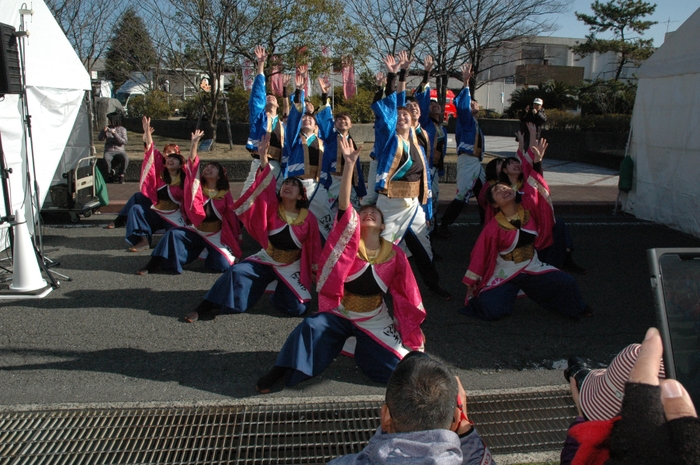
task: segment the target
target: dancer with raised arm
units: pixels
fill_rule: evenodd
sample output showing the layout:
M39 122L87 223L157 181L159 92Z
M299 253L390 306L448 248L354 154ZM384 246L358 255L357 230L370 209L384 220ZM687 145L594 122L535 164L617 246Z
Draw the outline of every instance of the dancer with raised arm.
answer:
M319 77L319 82L322 92L322 104L316 117L319 130L319 136L324 144L323 166L320 176L320 181L328 191L328 200L333 213L337 212L340 185L345 166L345 162L339 142L342 139L349 140L354 148L358 148L349 132L352 127L351 117L346 113L341 113L334 118L327 93L333 89ZM355 208L359 208L361 199L366 195L367 191L364 178L358 156L356 163L352 184L351 203Z
M303 112L306 107L303 90L306 85L308 66L304 65L297 68L297 72L295 81L296 89L287 123L287 128L284 152L284 159L286 163L287 176L300 178L308 195L309 209L315 216L319 223L319 229L324 239L328 236L332 226L333 220L331 209L328 199L328 192L320 181L321 173L324 163L325 144L319 136L317 122L313 114L307 111Z
M380 236L384 226L382 211L373 206L363 206L358 214L350 203L354 167L359 153L347 139L339 142L345 161L345 170L341 181L337 219L320 258L318 284L319 312L305 319L289 336L272 370L258 381L255 388L262 393L268 393L283 377L288 387L321 373L340 353L349 337L355 337L354 358L361 370L374 381L385 383L400 360L411 350L423 350L424 338L420 326L425 318L425 312L414 276L402 250ZM391 314L384 297L387 293L392 295L392 310Z
M180 153L179 145L169 144L164 147L165 156L155 148L152 138L153 129L150 125L150 118L143 116L142 121L145 150L143 163L141 168L140 191L132 196L119 213L115 221L107 226L109 230L126 224L126 241L133 246L127 249L131 252L137 252L149 249L153 233L159 230L167 230L173 227L180 227L185 226L186 220L181 208L184 197L185 175L183 171L184 158Z
M449 226L455 221L471 197L478 194L475 190L485 182L484 172L481 165L484 149L484 138L474 114L478 109L478 104L471 97L469 86L469 80L472 75L472 67L470 63L465 63L461 68L464 87L455 99L455 103L457 110L457 125L455 131L458 158L457 163L457 191L455 197L449 205L442 217L440 225L437 230L437 236L445 238L450 236Z
M379 193L376 204L385 216L385 228L382 236L397 245L403 241L412 254L421 275L428 288L436 295L446 300L451 300L451 294L439 285L439 276L433 261L433 253L429 237L428 219L431 215L430 190L430 178L426 154L416 135L411 113L406 108L397 105L397 95L393 89L393 85L390 79L387 85L387 97L371 105L375 116L375 154L378 160L376 182L374 189ZM385 61L389 74L395 74L401 64L392 57L388 56Z
M552 232L553 216L551 206L535 192L528 192L536 189L531 182L524 184L525 193L520 204L516 202L516 193L508 183L499 182L488 188L487 197L491 205L500 210L484 228L471 252L469 267L463 279L468 288L466 305L459 313L487 320L497 320L511 314L519 291L523 290L528 297L548 310L575 318L592 315L593 311L583 300L575 280L569 275L539 260L537 250L545 248L552 244ZM537 182L546 184L543 178L533 172L532 176L539 178Z
M260 166L260 155L258 145L261 138L267 134L271 138L268 150L270 168L279 188L284 179L282 163L282 155L285 137L285 126L278 112L279 104L275 95L266 93L266 81L264 72L266 60L268 56L266 49L261 46L256 46L255 53L257 64L257 73L251 91L249 102L249 112L250 132L246 146L253 159L247 179L244 183L243 190L247 190L255 180Z
M148 264L136 273L143 275L161 269L182 274L182 267L199 258L205 259L205 267L222 273L242 257L240 223L233 209L234 202L230 192L230 186L226 171L220 163L214 162L207 163L199 177L200 162L197 152L198 145L204 133L197 129L192 135L190 154L185 168L186 174L186 182L184 200L184 210L191 224L183 228L174 228L167 231L156 247Z
M271 300L275 308L292 315L301 315L306 312L311 295L309 290L320 252L320 239L317 220L307 208L308 202L304 187L298 178L287 178L277 193L275 179L268 162L269 135L263 135L259 141L260 170L255 181L234 204L234 209L247 231L261 246L262 250L229 268L214 284L197 308L183 317L185 321L192 322L198 319L212 319L220 313L242 313L252 307L261 297L270 283L278 281Z

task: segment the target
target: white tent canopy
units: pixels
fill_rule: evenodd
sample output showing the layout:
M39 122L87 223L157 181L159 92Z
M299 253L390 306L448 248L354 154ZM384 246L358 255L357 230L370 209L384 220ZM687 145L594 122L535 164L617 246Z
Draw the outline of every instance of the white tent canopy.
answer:
M627 196L625 210L639 218L656 221L700 238L700 129L700 50L697 46L700 41L700 8L639 68L639 82L632 121L632 135L630 152L635 164L633 188Z
M90 77L43 0L35 0L30 4L35 14L24 17L25 28L31 34L24 39L27 103L31 121L37 183L41 204L49 192L52 178L61 159L74 126L85 92L91 90ZM23 120L22 105L18 95L7 95L0 102L0 132L6 164L13 170L9 178L13 213L16 209L24 208L26 218L32 218L32 206L28 194L28 182L34 183L31 153L28 153ZM19 30L20 22L19 10L26 2L22 0L1 0L0 5L0 22L14 27ZM1 235L0 250L5 248L5 235ZM0 201L0 216L5 216L3 201ZM34 205L34 212L38 211L42 205ZM27 181L27 172L31 180Z

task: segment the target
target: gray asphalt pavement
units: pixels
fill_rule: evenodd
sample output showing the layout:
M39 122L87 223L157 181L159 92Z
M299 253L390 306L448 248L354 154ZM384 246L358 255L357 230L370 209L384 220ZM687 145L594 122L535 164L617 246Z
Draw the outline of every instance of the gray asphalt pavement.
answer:
M214 321L185 324L180 317L195 307L218 275L205 270L200 262L190 265L183 275L154 274L139 277L134 272L148 261L148 254L127 253L122 229L109 230L102 228L114 215L101 215L82 220L78 227L68 224L47 225L43 231L47 256L61 263L56 269L72 277L42 300L0 301L0 406L67 403L186 402L287 397L297 402L307 398L382 395L385 387L367 380L350 359L339 357L324 374L293 389L278 390L267 396L260 396L252 389L256 380L270 368L287 335L301 319L279 314L265 298L246 314L218 316ZM466 294L461 278L467 266L470 249L480 230L476 213L472 210L460 217L450 240L434 243L444 261L437 264L443 284L456 298L447 303L427 292L419 279L428 316L423 328L427 338L426 350L453 366L469 391L563 385L562 364L569 355L580 355L607 364L624 345L641 340L647 327L654 324L653 303L644 251L653 247L700 247L700 240L656 224L611 215L561 217L568 222L576 245L576 261L589 271L576 277L586 301L598 311L595 316L578 322L545 311L526 299L519 299L513 316L497 322L474 321L457 313ZM249 237L245 244L244 253L257 251Z

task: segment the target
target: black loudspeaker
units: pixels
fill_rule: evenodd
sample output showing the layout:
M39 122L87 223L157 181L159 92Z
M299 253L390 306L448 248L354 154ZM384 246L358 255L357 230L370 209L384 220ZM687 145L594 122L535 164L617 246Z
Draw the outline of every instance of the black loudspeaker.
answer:
M17 39L15 35L15 28L6 24L0 23L0 95L7 94L20 94L22 90L21 77Z

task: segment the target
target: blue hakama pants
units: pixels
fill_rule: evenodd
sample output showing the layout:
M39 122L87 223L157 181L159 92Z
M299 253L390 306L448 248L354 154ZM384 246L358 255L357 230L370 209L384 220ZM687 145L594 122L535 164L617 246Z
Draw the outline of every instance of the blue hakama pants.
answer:
M226 271L231 266L227 258L223 256L217 248L209 244L202 236L192 229L186 228L172 228L167 231L152 253L152 257L161 257L160 265L163 270L175 272L181 274L184 266L192 262L199 257L203 250L208 250L208 254L205 260L205 267L220 272Z
M137 191L129 200L119 214L127 216L126 229L126 241L133 245L137 244L141 237L147 237L150 245L153 232L164 229L167 230L173 227L171 224L163 219L158 213L151 209L152 203L146 196Z
M574 246L567 225L564 221L557 220L552 230L553 238L553 244L545 249L541 250L538 250L538 257L542 262L558 268L562 268L567 256L567 249L573 252Z
M355 336L357 340L354 356L355 361L359 368L372 380L384 384L388 382L390 376L400 359L397 355L387 350L364 332L358 328L349 320L328 312L319 312L303 320L289 335L279 355L275 365L292 369L285 381L287 386L293 386L324 371L341 352L347 338Z
M271 282L278 281L275 290L271 297L271 301L274 307L279 310L294 316L300 316L306 312L308 304L300 301L296 295L288 286L274 271L274 267L249 260L245 260L232 266L221 275L204 297L205 300L212 302L222 307L222 313L241 313L246 311L254 305L260 299Z
M523 290L527 296L547 310L561 314L565 316L577 318L582 314L585 308L585 303L581 295L575 279L566 273L557 270L540 274L530 274L523 272L506 282L494 288L482 292L475 298L470 299L468 305L459 311L463 314L486 320L496 320L512 314L519 290Z

